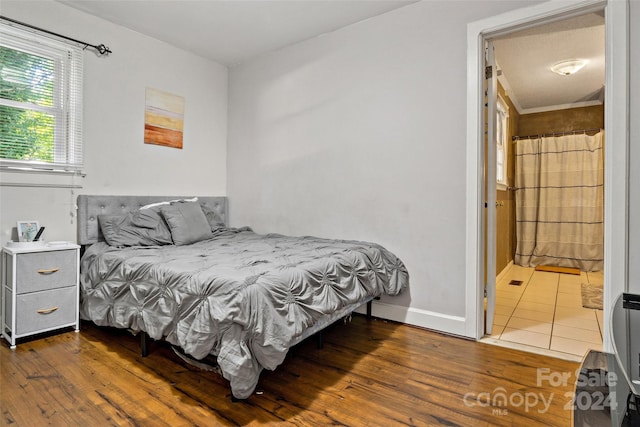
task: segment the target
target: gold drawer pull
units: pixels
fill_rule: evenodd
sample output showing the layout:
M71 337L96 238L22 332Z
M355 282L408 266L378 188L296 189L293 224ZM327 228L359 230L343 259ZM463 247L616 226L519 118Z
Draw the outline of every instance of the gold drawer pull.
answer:
M49 269L37 270L37 273L44 275L47 275L52 274L60 270L58 269L60 268L51 268L53 269Z
M42 309L35 311L39 314L49 314L55 312L59 307L57 306L46 309Z

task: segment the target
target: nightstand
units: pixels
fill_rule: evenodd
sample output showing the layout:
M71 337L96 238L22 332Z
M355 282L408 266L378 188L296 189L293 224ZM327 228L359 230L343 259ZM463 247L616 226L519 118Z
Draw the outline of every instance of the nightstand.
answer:
M16 339L40 333L73 326L79 332L79 246L68 242L36 243L31 244L9 243L2 248L1 315L2 336L10 343L11 350L16 348Z

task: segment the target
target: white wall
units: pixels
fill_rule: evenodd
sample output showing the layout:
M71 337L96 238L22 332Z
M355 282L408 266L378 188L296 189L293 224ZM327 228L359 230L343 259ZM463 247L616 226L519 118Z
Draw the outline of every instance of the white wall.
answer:
M297 235L305 234L375 241L393 251L406 263L411 276L411 290L400 297L383 299L384 304L374 307L375 314L460 334L464 315L465 277L465 254L466 26L470 22L524 5L516 2L432 1L417 3L340 30L285 48L230 70L228 192L231 202L231 218L233 225L250 224L259 232L269 231Z
M227 83L228 71L226 67L156 40L52 1L10 1L2 0L2 15L94 44L105 43L114 53L107 57L98 57L89 49L85 54L84 115L85 177L72 180L22 174L2 174L1 182L42 180L67 184L74 183L84 186L78 190L0 186L0 244L8 241L17 220L38 220L46 227L46 240L76 240L76 224L71 216L77 194L159 195L164 194L226 195ZM185 97L184 142L182 150L143 143L145 92L147 86Z
M412 323L452 332L464 316L465 276L465 175L466 23L523 6L517 2L431 1L418 3L273 53L230 70L228 161L227 156L227 68L56 2L2 1L2 14L87 41L107 44L115 53L104 59L85 53L85 138L86 178L76 180L81 190L0 187L0 243L7 242L17 219L37 219L47 227L47 240L75 240L76 226L71 215L76 194L229 194L232 225L251 224L258 232L278 232L378 241L403 258L411 274L411 290L399 298L387 299L373 310L391 309L389 317L400 316ZM144 90L147 85L186 97L184 150L142 144ZM640 122L631 120L630 243L631 260L640 259L640 186L640 172L633 166L640 163ZM638 29L631 25L631 118L640 115L640 58ZM630 262L630 288L640 293L640 263ZM631 23L640 22L640 3L631 0ZM0 180L30 180L31 176L2 174Z

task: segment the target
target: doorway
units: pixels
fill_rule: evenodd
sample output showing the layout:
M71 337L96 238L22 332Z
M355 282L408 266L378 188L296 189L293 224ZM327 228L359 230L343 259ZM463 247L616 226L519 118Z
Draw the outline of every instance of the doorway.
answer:
M539 25L593 12L605 10L605 35L607 50L605 65L606 70L605 119L607 124L605 154L605 193L604 271L603 280L605 287L603 302L604 311L603 349L608 352L612 350L610 334L607 327L610 301L627 288L627 255L626 238L628 227L627 211L628 161L628 74L626 65L628 61L628 7L621 2L591 1L572 1L561 4L545 3L481 20L468 25L468 61L469 67L467 115L468 130L467 145L467 258L466 331L468 336L480 339L484 336L484 292L485 288L484 247L485 240L483 219L485 210L495 209L491 202L485 206L485 200L491 199L492 189L484 190L483 177L485 173L483 141L484 133L483 108L485 101L483 94L484 68L484 42L489 39Z
M487 39L487 48L493 49L496 95L488 94L488 101L496 105L486 117L495 119L493 134L488 128L487 135L495 139L495 153L487 148L485 156L496 155L495 174L486 173L485 178L496 177L495 215L487 219L495 222L495 227L487 227L487 233L496 232L495 251L487 251L485 256L494 258L496 275L495 306L492 326L484 325L487 336L503 345L529 349L534 352L550 350L560 357L580 360L588 349L602 350L603 315L597 292L601 298L603 287L603 197L604 183L602 134L604 129L605 35L604 11L597 11L567 18ZM554 64L572 68L553 71ZM594 296L583 303L582 293ZM545 267L547 271L538 271L536 266Z

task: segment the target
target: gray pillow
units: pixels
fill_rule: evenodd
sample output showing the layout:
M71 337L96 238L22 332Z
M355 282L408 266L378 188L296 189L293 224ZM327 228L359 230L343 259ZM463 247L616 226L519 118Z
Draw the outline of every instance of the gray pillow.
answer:
M213 237L211 228L204 213L201 208L199 203L195 202L173 202L169 205L160 206L160 211L171 231L172 240L175 245L183 245L193 243Z
M219 229L226 228L226 224L220 215L216 212L207 206L201 203L201 208L209 224L212 231L215 231Z
M158 211L152 209L148 209L143 211L138 211L124 215L99 215L98 218L102 233L105 239L110 246L120 247L131 246L155 246L173 244L171 233L163 218Z

